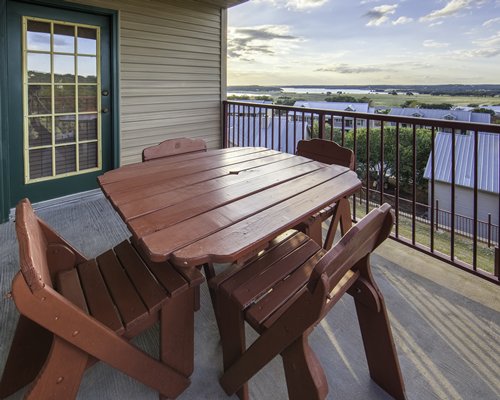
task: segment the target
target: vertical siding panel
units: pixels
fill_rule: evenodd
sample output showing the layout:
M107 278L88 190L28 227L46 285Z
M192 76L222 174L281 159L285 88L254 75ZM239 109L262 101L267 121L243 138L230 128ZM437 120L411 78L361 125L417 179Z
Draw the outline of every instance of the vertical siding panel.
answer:
M209 147L216 148L221 146L221 103L225 90L225 67L226 59L225 44L226 12L215 6L195 4L191 2L150 0L146 3L140 0L73 0L78 3L119 11L120 31L120 100L121 106L120 125L121 165L140 161L142 149L166 139L181 136L200 137L206 140Z

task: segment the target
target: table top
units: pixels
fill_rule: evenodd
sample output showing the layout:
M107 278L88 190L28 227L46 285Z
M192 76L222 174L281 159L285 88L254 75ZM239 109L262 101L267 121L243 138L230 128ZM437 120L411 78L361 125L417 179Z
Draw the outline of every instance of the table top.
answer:
M232 148L173 156L141 163L127 165L108 172L98 178L103 191L135 237L153 261L164 261L168 259L177 265L191 267L209 262L236 262L254 254L279 234L295 226L326 206L342 198L353 194L361 187L361 183L354 172L344 167L319 163L306 158L263 148Z

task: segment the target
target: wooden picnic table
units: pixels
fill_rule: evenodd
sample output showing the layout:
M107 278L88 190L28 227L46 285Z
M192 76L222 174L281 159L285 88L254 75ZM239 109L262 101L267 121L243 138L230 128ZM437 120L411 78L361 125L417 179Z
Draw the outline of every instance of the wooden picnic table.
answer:
M99 178L99 184L107 197L151 260L157 262L169 260L178 266L193 267L208 263L231 263L246 260L265 247L274 237L304 221L327 205L340 201L348 202L347 198L361 188L361 183L354 172L344 167L319 163L306 158L263 148L246 147L242 148L234 147L206 152L179 155L125 166L106 173Z

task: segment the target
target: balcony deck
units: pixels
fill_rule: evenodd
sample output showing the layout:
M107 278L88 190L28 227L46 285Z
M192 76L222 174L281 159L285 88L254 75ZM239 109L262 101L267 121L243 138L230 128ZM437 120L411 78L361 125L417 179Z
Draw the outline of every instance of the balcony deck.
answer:
M375 277L385 297L409 399L500 399L500 352L498 344L500 340L500 291L498 286L473 276L388 239L381 247L372 260ZM346 295L312 334L310 340L326 372L330 388L329 398L375 400L390 399L388 395L370 380L355 315L354 302ZM101 195L96 194L83 200L39 209L38 214L89 257L96 255L130 235L124 225L108 203ZM221 368L220 343L206 285L202 285L202 306L195 318L195 369L190 387L181 395L180 399L221 399L228 398L217 383ZM4 366L17 319L17 312L12 300L7 296L13 275L18 271L17 250L13 223L0 224L0 284L2 298L0 308L0 372ZM78 399L157 399L157 393L101 363L86 372L79 393ZM252 399L287 399L287 394L281 362L277 357L251 381L250 390ZM157 333L153 330L136 339L136 343L145 350L153 352L157 345ZM22 399L23 390L13 395L9 399Z

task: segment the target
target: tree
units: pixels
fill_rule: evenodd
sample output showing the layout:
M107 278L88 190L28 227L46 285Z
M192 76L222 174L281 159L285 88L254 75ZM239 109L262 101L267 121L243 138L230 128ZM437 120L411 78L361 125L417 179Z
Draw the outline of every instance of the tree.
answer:
M481 113L486 113L492 115L490 116L495 116L496 114L494 110L488 109L483 107L473 108L472 112Z

